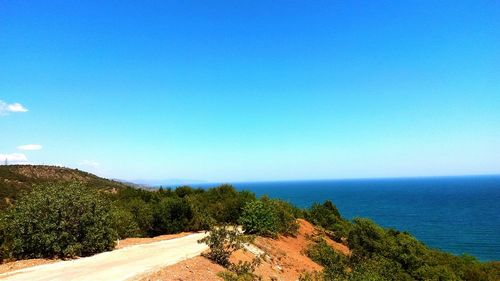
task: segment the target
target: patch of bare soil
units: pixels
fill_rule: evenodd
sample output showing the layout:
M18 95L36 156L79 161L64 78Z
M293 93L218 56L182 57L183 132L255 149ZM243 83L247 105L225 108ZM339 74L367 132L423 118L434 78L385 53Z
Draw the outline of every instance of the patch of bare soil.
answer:
M253 244L265 253L262 263L257 267L255 273L263 278L263 280L297 280L302 273L307 272L321 271L322 267L307 257L305 252L308 246L313 243L313 238L322 235L320 231L316 230L313 225L304 220L298 220L300 228L296 237L280 236L275 239L259 237L255 239ZM181 281L182 280L219 281L223 280L216 274L226 269L203 257L198 256L161 269L142 276L137 280L144 281L169 280ZM191 233L180 233L171 235L164 235L152 238L131 238L120 240L116 247L118 249L135 245L147 244L159 241L183 237ZM59 261L57 260L34 259L30 260L24 260L6 263L0 265L0 274L24 268ZM234 264L240 261L251 261L255 258L255 254L245 250L239 250L232 255L231 260ZM350 252L347 247L328 238L324 238L332 248L349 256Z
M274 278L277 280L297 280L302 273L307 272L321 271L322 267L314 262L306 255L305 251L312 241L310 239L317 234L313 225L304 220L298 220L299 226L297 237L285 236L281 236L276 239L258 237L253 243L265 252L268 256L265 260L256 270L256 274L260 275L267 280Z
M191 232L182 232L182 233L163 235L150 238L129 238L121 240L119 240L115 248L115 249L119 249L131 246L142 244L147 244L164 240L168 240L183 237L193 233Z
M0 274L25 268L40 265L52 263L59 261L60 260L54 259L30 259L26 260L22 260L9 262L2 264L0 264Z
M158 281L162 280L181 281L222 281L223 279L217 276L218 272L224 271L223 267L203 257L198 256L170 266L165 267L158 271L138 279L140 281Z
M259 237L252 243L266 253L260 265L256 268L255 273L263 278L263 280L281 280L285 281L298 279L300 275L306 272L320 272L323 268L308 258L305 252L308 246L313 243L313 238L321 235L332 248L347 255L351 254L349 250L345 245L336 242L322 235L320 231L316 230L314 226L305 220L298 220L299 226L299 230L296 237L279 236L277 239ZM140 281L175 280L223 280L216 275L219 272L227 270L203 257L196 257L171 266L165 267L159 271L155 272L143 277ZM240 261L246 261L250 262L255 258L255 254L243 249L235 252L231 257L231 263L237 263Z

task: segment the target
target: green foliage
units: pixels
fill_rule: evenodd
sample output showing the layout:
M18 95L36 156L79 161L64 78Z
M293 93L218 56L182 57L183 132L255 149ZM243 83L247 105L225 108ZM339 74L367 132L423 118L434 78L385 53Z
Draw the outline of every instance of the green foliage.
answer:
M307 253L311 259L324 267L324 271L323 272L325 280L347 280L348 273L346 268L347 264L347 260L345 256L334 251L323 239L308 248Z
M325 281L324 276L323 274L315 271L316 272L305 272L300 275L298 281Z
M152 231L153 235L167 234L180 232L184 230L189 230L190 226L189 224L192 218L192 211L188 202L184 199L177 197L168 197L163 199L155 205L154 214L153 230Z
M278 232L279 228L278 217L271 204L270 203L259 200L258 201L248 202L244 208L243 213L240 218L238 222L242 225L244 232L250 234L254 234L264 236L275 236Z
M148 203L139 198L134 198L127 201L119 202L122 207L132 214L133 218L135 222L139 227L139 236L148 236L152 232L154 219L153 214L153 208L152 203Z
M215 188L209 188L206 192L197 194L193 199L197 199L199 205L218 223L223 223L236 224L243 210L243 208L247 202L255 200L255 195L247 191L238 192L235 188L230 185L222 185Z
M199 199L200 200L198 196L187 196L185 199L190 206L192 213L192 218L190 224L190 229L194 231L204 230L208 230L213 225L217 223L216 219L212 217L212 215L205 209L206 208L199 203Z
M348 237L348 245L351 250L355 256L361 257L370 256L379 252L383 252L385 245L384 237L385 233L384 229L372 222L371 220L367 219L356 218L353 225Z
M14 204L23 192L28 192L36 185L59 184L69 184L77 182L87 187L97 188L101 191L109 193L118 190L124 189L128 186L119 182L98 177L89 173L74 169L53 166L37 165L0 165L0 211Z
M251 261L239 261L238 264L230 264L228 268L230 271L223 271L218 275L226 281L247 281L262 280L261 276L257 276L254 272L257 266L260 265L261 261L260 257L256 257Z
M8 258L9 254L8 249L6 249L6 239L5 239L7 235L5 231L5 221L3 213L0 213L0 264L2 263L4 259Z
M115 230L110 205L97 191L78 184L64 185L54 185L37 186L33 191L21 197L16 206L8 211L4 216L6 246L13 257L18 258L67 257L89 255L113 249L117 235Z
M233 281L260 280L254 273L255 269L261 262L260 256L255 258L250 262L248 261L239 261L236 265L230 262L231 253L243 248L243 243L250 241L251 237L243 235L238 229L237 226L223 225L222 226L212 227L210 229L209 235L197 242L201 243L205 243L209 246L210 250L205 256L228 269L228 271L220 272L218 275L225 280Z
M245 203L256 199L252 193L244 191L236 191L230 184L208 189L208 190L192 188L188 186L182 186L173 190L162 188L156 192L150 190L146 190L131 188L127 188L119 191L113 198L120 207L130 212L133 216L136 223L139 227L139 236L150 236L183 231L189 231L208 230L210 226L219 223L236 223L238 218L241 214Z
M119 239L122 239L130 237L136 237L140 235L140 228L131 212L121 207L113 206L112 211L113 222L113 226L117 233Z
M319 242L308 251L310 257L325 267L324 272L325 280L425 280L499 280L499 267L493 263L487 264L480 263L470 256L457 257L449 254L430 249L409 234L390 229L384 229L368 219L355 219L349 228L348 239L348 244L353 256L346 258L339 258L339 254L330 249L326 243Z
M306 219L315 225L323 228L329 231L330 237L339 242L343 242L343 238L347 238L350 228L351 224L343 219L335 205L330 201L328 200L321 204L314 203L309 210L306 211L305 214Z
M177 187L174 192L178 197L183 198L189 195L195 194L204 193L204 190L202 189L194 189L188 186L179 186L181 187Z
M401 281L408 280L413 280L410 275L405 272L398 263L386 258L378 256L375 256L369 259L364 259L356 263L352 263L352 270L353 271L349 272L348 280L354 280L358 281L371 280L375 281L382 280L380 281L387 280Z
M238 231L236 226L221 225L223 226L215 226L211 228L209 234L204 238L198 241L200 243L205 243L209 246L210 250L206 255L206 257L221 265L228 268L231 264L229 260L230 257L233 252L239 249L241 249L245 240L242 234Z
M223 279L225 281L253 281L253 276L247 275L243 276L239 276L236 274L230 271L222 271L216 274Z
M289 203L285 201L276 199L269 199L265 197L261 199L265 204L269 204L275 214L277 221L277 228L278 228L277 232L280 234L295 236L297 233L299 226L297 222L297 219L301 213L300 210Z
M296 214L299 212L298 209L286 202L281 200L275 200L264 197L260 200L252 201L246 204L240 217L239 222L242 226L245 232L249 234L254 234L264 236L274 237L278 234L295 235L298 229L298 225L296 221Z

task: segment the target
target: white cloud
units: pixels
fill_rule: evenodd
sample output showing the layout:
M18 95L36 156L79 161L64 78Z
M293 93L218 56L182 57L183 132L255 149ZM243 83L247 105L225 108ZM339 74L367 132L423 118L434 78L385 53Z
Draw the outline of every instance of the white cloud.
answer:
M17 147L17 149L22 150L38 150L42 149L42 145L36 144L25 144L27 145L22 145Z
M13 153L9 154L0 154L0 158L1 164L5 164L3 163L7 162L7 164L28 164L28 160L25 154L19 153Z
M95 161L89 160L83 160L83 161L79 163L79 165L89 167L95 169L99 167L100 165L101 164Z
M5 115L9 115L7 114L14 113L26 112L29 110L19 103L15 103L9 104L1 100L0 101L0 116Z

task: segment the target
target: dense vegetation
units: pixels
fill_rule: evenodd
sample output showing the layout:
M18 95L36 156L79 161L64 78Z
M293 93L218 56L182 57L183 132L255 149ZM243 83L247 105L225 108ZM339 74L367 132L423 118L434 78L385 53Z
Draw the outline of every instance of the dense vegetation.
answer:
M17 258L64 257L89 255L113 249L116 238L116 232L113 226L113 219L110 206L102 196L96 191L78 184L69 185L54 185L38 186L28 194L22 197L13 208L9 210L1 217L3 249L8 251L11 255Z
M323 241L319 241L309 249L308 254L312 259L325 267L321 280L472 280L500 280L500 263L480 263L475 258L466 255L457 257L446 253L429 248L408 233L380 227L370 220L358 218L351 221L343 219L333 204L328 201L321 205L317 204L307 211L306 217L311 221L324 228L331 237L343 241L348 245L352 252L351 256L347 257L334 251Z
M234 225L241 225L246 234L274 237L280 234L294 235L298 227L295 219L303 217L323 230L327 236L348 246L352 252L352 256L345 256L336 252L321 239L308 250L308 255L325 268L321 274L304 275L303 280L500 280L500 265L496 263L481 263L469 256L455 256L429 248L409 234L390 229L385 229L366 219L345 220L331 201L312 205L309 209L301 210L283 201L265 197L257 198L250 192L237 190L228 184L206 190L184 186L173 189L145 190L106 180L74 170L65 169L59 170L57 176L48 176L44 165L40 171L20 165L15 169L0 168L0 182L4 184L0 189L9 198L14 198L0 214L0 258L64 257L83 256L112 249L117 238L148 236L180 232L211 229L213 234L206 239L214 253L209 257L229 268L224 278L228 280L238 280L239 276L251 277L255 263L235 265L229 264L227 258L229 253L240 246L240 237L234 231ZM33 177L35 185L27 185ZM3 190L5 186L17 188ZM227 237L235 238L228 242ZM231 224L232 228L224 227Z
M69 184L77 182L84 186L96 188L101 190L112 191L122 189L127 186L122 183L98 177L92 174L75 169L52 166L34 165L0 165L0 211L15 203L21 193L31 190L34 185L53 184Z

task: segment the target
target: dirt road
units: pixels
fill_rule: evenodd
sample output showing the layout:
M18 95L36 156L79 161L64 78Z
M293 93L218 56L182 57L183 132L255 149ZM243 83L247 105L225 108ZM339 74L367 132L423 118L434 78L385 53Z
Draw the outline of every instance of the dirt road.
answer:
M86 280L98 281L99 280L112 281L133 280L139 276L164 266L171 265L181 261L198 255L209 247L204 244L199 244L196 242L207 234L201 233L196 233L184 237L147 244L132 246L109 252L99 254L89 257L43 265L27 268L2 274L0 276L0 281L27 281Z

